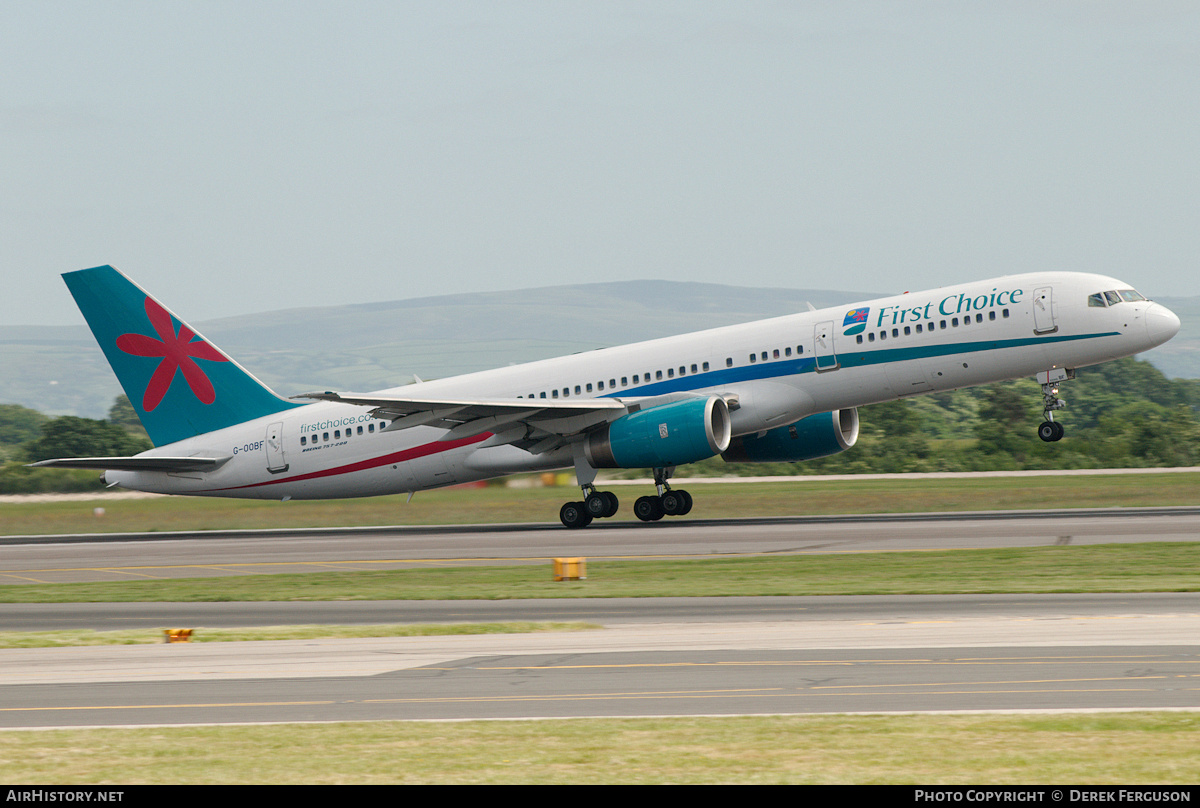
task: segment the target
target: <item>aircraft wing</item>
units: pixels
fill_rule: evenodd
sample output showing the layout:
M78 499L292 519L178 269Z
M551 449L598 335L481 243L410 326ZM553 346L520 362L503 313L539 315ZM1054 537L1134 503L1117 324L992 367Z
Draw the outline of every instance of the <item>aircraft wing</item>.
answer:
M98 469L103 470L180 472L185 471L210 471L220 467L233 456L213 457L180 457L148 456L146 457L96 457L51 459L28 464L30 467Z
M457 440L489 432L494 434L484 445L514 444L536 454L558 447L569 437L621 416L630 411L624 402L611 398L550 399L436 399L378 396L363 396L325 391L292 396L297 399L311 399L370 407L372 416L391 421L385 431L428 425L448 429L441 441Z

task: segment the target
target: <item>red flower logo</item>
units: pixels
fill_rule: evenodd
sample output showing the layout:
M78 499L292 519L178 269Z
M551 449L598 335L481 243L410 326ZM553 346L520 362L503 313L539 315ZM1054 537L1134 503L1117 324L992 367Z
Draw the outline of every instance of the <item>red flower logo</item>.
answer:
M195 362L194 358L224 362L229 360L204 341L190 342L195 335L184 323L176 336L170 314L148 296L145 301L145 311L152 326L161 339L156 339L142 334L127 333L117 337L116 346L127 354L145 357L162 357L149 382L144 394L142 405L144 411L150 412L158 406L168 391L177 371L181 371L193 394L204 404L211 404L215 399L215 390L210 380Z

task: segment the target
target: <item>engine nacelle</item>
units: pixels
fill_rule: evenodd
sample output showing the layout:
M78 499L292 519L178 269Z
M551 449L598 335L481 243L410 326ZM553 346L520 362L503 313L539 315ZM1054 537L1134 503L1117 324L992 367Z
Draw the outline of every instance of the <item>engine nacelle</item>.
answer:
M741 436L732 440L728 450L721 454L725 462L786 462L810 460L835 454L850 448L856 443L859 432L859 420L856 408L812 415L788 426L771 429L761 436L751 435Z
M681 465L709 458L726 450L729 446L731 434L731 421L727 403L722 397L713 396L705 399L687 399L653 407L625 415L589 436L585 446L585 457L594 468L651 468Z

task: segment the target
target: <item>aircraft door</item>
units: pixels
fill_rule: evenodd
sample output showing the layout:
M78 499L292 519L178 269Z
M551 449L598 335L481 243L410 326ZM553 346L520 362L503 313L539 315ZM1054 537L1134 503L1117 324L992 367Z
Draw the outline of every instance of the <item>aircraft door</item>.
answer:
M839 365L834 346L834 325L833 321L816 324L814 331L814 350L817 372L831 371L838 369Z
M288 470L288 466L284 453L282 437L283 425L281 421L269 425L267 429L266 438L264 442L268 471L272 473L280 473Z
M1034 334L1046 334L1056 332L1058 328L1054 313L1052 295L1052 287L1047 286L1034 289L1033 307L1034 317Z

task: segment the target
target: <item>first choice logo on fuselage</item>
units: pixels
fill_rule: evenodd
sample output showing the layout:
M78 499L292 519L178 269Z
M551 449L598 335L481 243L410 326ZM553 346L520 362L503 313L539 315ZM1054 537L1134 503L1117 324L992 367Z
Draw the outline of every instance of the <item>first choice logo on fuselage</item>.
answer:
M1002 290L994 287L990 292L972 296L965 293L951 294L938 301L932 301L916 306L881 306L874 327L881 327L932 320L940 316L951 316L1009 306L1020 302L1024 293L1023 289ZM865 330L870 308L851 309L844 319L845 335L854 335Z
M845 316L843 323L844 335L851 336L862 332L865 330L870 311L870 307L861 307L849 311Z

